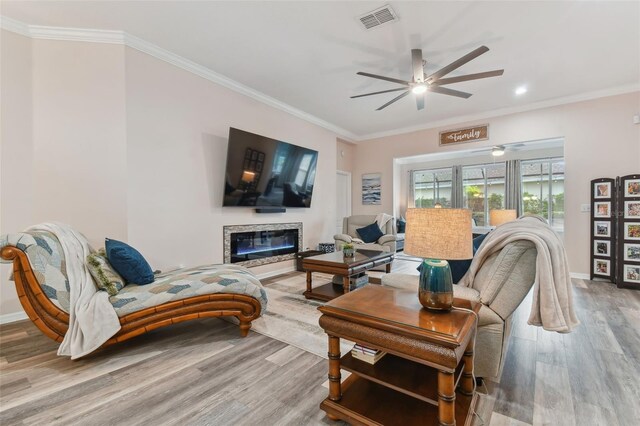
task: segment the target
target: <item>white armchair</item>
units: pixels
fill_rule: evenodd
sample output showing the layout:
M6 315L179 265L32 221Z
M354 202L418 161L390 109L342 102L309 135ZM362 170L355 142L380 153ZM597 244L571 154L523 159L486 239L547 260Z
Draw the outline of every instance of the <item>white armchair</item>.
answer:
M343 244L350 243L354 244L357 249L365 249L383 251L387 251L395 253L396 249L396 239L395 218L390 219L381 230L385 234L374 243L364 243L357 233L357 229L362 228L375 222L377 215L355 215L343 218L343 233L334 235L337 252L341 250Z

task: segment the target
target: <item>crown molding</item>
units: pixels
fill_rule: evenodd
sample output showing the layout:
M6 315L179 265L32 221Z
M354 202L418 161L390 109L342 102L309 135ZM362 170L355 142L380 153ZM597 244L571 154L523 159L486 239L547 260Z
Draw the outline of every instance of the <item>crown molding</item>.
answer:
M31 25L0 15L0 28L31 38L64 41L74 41L98 43L119 44L135 49L178 67L243 95L247 96L267 105L326 129L343 138L353 141L358 139L357 135L349 131L310 114L233 80L210 69L140 38L134 36L123 31L71 28Z
M0 28L15 33L19 34L24 36L31 37L30 30L28 25L19 21L0 15Z
M135 49L185 70L236 92L245 95L265 104L288 113L306 121L324 128L336 134L341 137L353 140L357 140L358 136L351 132L303 111L247 86L188 59L184 58L154 44L129 34L125 33L124 44L128 47Z
M520 106L492 110L485 113L462 116L456 116L449 119L431 122L427 124L407 127L389 131L379 132L363 135L358 135L357 141L361 142L384 137L393 136L452 125L458 125L462 123L478 121L513 114L557 106L591 100L606 97L619 95L636 92L640 92L640 83L596 91L538 102Z
M30 37L36 39L42 39L64 41L74 41L98 43L117 44L126 44L125 39L126 33L121 31L92 29L70 28L61 27L39 26L31 25L29 27Z

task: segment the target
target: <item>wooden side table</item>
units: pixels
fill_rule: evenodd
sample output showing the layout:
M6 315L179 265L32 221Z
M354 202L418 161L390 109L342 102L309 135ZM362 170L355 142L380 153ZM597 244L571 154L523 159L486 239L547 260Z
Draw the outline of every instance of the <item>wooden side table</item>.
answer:
M329 395L320 405L330 419L341 420L358 425L436 425L449 426L470 424L476 401L473 374L473 352L479 304L460 299L454 299L454 309L449 312L433 312L422 308L415 292L378 286L366 286L334 300L319 309L322 313L319 323L329 336ZM348 353L341 357L339 341L341 337L388 353L374 365L355 359ZM351 372L351 376L341 384L341 369Z

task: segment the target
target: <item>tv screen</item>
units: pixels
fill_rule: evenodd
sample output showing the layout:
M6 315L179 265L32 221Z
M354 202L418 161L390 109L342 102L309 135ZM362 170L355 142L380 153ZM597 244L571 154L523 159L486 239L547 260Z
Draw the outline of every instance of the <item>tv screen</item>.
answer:
M226 177L223 206L278 207L310 207L312 198L318 155L317 151L298 146L234 128L230 128L226 168Z

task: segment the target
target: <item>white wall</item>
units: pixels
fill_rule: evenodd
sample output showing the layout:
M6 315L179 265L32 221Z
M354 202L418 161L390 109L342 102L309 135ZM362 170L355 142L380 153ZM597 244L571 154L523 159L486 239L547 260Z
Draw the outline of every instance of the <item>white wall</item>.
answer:
M304 247L311 247L322 241L330 241L334 232L335 203L336 135L326 130L220 86L174 66L122 45L30 39L2 30L2 122L0 233L17 232L34 223L53 220L69 223L85 234L94 246L101 247L106 236L127 241L140 250L156 269L223 261L222 226L229 224L303 222ZM318 150L319 156L313 202L311 209L290 209L284 214L257 214L250 208L222 208L228 130L232 126ZM5 317L21 311L12 282L7 281L8 267L2 266L0 314ZM260 274L291 268L293 261L254 268Z
M355 160L356 145L338 138L336 146L337 166L337 170L352 173Z
M589 272L589 213L580 213L580 204L590 202L589 180L600 177L613 177L640 172L640 125L632 124L632 118L640 108L640 92L626 94L497 117L475 123L462 123L441 128L437 128L363 141L358 144L354 167L353 194L353 214L374 214L381 210L390 212L394 209L392 189L399 190L399 171L393 168L393 159L449 150L469 149L471 145L463 144L452 147L439 147L437 134L442 130L489 122L491 127L491 139L473 144L473 148L535 140L564 138L565 176L565 240L571 271L585 274ZM382 206L362 206L361 201L361 174L375 171L382 171Z
M102 247L105 235L115 239L127 239L126 200L127 171L126 162L126 145L124 47L120 45L42 40L33 40L33 131L34 163L32 173L34 181L34 223L57 221L69 224L86 235L92 245Z
M2 30L0 42L1 61L0 78L0 122L0 234L23 229L33 223L34 203L33 191L34 181L33 175L34 157L32 126L33 122L32 105L32 48L31 39ZM2 264L0 268L0 313L13 313L21 310L14 286L8 279L11 269L10 265Z
M127 193L129 240L147 256L154 267L169 267L181 264L190 265L223 261L222 226L227 225L262 223L303 222L304 247L312 247L323 241L330 241L333 234L333 221L335 206L336 135L328 131L207 81L195 75L132 49L126 49L126 65L127 157L129 178ZM228 131L231 126L320 151L311 209L289 208L285 214L256 214L252 208L222 208ZM281 263L255 269L262 272L285 267Z

